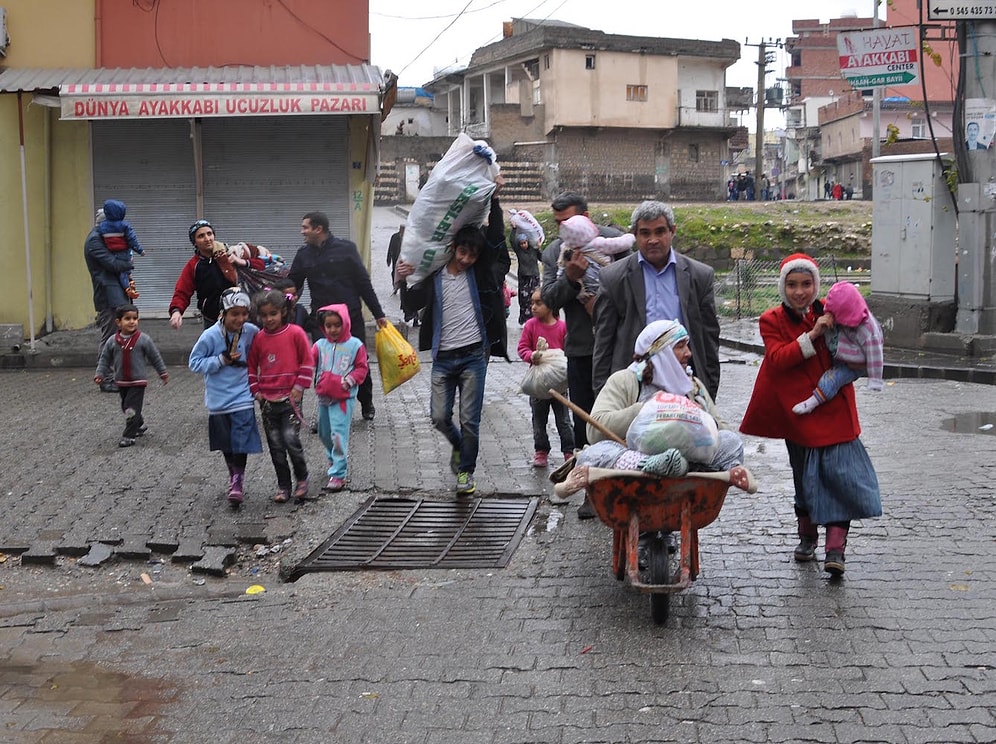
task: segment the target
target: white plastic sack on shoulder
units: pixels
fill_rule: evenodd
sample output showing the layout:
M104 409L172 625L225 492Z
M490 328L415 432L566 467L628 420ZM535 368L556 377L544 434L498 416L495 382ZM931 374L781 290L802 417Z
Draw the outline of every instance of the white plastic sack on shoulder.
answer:
M628 448L648 454L658 454L668 449L676 448L691 462L710 464L715 456L718 445L718 428L714 418L687 397L660 391L647 400L629 427L626 438Z
M531 364L524 377L520 387L522 393L541 399L548 399L552 397L548 392L551 388L562 394L566 393L568 387L567 382L567 359L562 349L550 349L542 352L539 362Z
M545 234L542 226L530 212L526 210L510 209L510 223L517 232L523 232L534 242L537 247L542 247L545 240Z
M480 226L488 214L497 176L500 170L493 151L484 140L473 141L466 133L461 133L433 169L410 210L402 240L400 260L416 267L414 273L407 278L408 285L416 284L446 263L450 256L450 244L456 231L466 225Z

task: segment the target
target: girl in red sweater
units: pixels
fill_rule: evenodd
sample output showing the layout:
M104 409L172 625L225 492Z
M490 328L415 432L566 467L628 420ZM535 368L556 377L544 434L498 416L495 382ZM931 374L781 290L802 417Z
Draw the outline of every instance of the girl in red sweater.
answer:
M295 499L301 501L307 497L309 489L309 476L300 436L301 420L300 405L304 390L309 387L314 372L310 340L302 327L289 322L290 305L282 290L270 290L258 296L256 303L261 329L253 341L248 354L250 392L261 405L263 426L279 486L273 501L287 502L291 493L291 464L297 484L293 492Z
M792 254L782 261L778 285L782 304L765 312L760 319L760 330L766 350L741 427L742 433L785 439L793 475L795 495L794 504L800 541L794 552L795 561L814 561L820 524L826 527L824 570L837 578L844 573L844 553L851 520L882 515L878 479L869 457L859 438L860 430L852 383L844 386L837 395L804 417L792 412L793 405L810 393L833 362L824 334L834 325L818 298L820 277L816 261L804 254Z

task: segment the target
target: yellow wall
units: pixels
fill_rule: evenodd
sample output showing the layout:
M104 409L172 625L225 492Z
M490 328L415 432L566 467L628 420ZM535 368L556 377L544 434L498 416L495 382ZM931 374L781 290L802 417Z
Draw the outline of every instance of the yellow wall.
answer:
M92 220L89 132L88 123L59 122L57 112L36 104L31 106L32 93L23 93L23 105L28 212L32 275L31 290L36 335L44 329L46 315L47 277L51 268L51 297L55 328L80 328L93 320L92 289L82 256L82 244ZM11 43L3 60L4 68L39 67L92 67L94 58L94 0L4 0ZM0 274L0 323L23 324L26 336L30 336L17 100L16 93L0 94L0 251L6 268Z
M372 118L364 116L350 116L348 126L350 169L349 175L350 183L350 210L352 235L364 264L369 269L371 262L371 242L373 195L372 180L366 180L368 160L374 154L370 152L370 143Z

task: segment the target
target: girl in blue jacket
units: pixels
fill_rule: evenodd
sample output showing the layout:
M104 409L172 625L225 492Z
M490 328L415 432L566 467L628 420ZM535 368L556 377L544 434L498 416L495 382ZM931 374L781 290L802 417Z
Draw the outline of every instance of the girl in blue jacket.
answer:
M255 417L254 401L249 389L247 358L250 345L259 328L248 321L250 298L241 288L234 287L224 291L220 297L221 315L217 323L203 331L190 353L188 365L193 372L203 375L205 380L205 404L209 413L209 449L222 451L229 471L228 501L232 507L239 507L243 501L244 475L248 454L262 452L262 444Z

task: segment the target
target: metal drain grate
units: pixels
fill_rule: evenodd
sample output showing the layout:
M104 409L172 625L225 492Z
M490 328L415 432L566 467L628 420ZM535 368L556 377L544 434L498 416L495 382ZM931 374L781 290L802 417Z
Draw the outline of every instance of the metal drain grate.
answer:
M295 568L291 580L306 573L324 571L405 569L424 568L493 568L507 565L537 507L538 499L462 499L458 501L435 501L373 497L367 500L339 530Z

